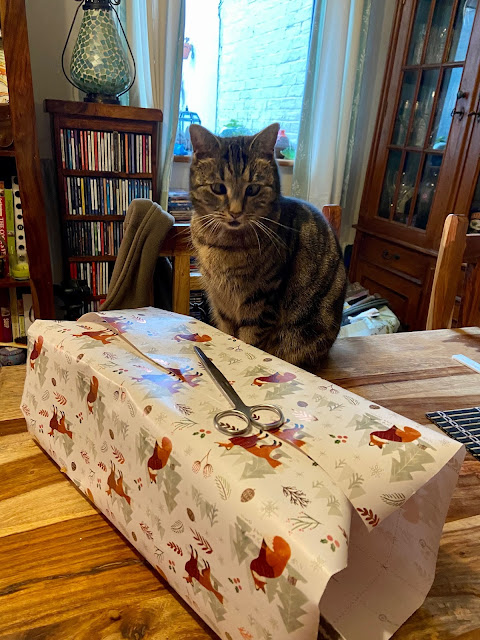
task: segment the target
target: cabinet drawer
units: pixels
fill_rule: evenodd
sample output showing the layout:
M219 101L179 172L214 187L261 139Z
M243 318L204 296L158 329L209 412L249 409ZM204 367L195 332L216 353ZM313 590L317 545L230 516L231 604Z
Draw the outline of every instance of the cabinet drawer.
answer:
M363 286L368 289L371 294L377 293L388 300L390 307L397 316L405 329L414 330L424 329L425 321L420 315L420 304L422 300L422 287L406 279L387 271L380 269L360 260L356 272L358 281Z
M417 279L422 282L424 279L426 270L430 262L428 257L421 254L373 237L364 236L361 243L360 260L368 262L381 268L390 271L403 273Z

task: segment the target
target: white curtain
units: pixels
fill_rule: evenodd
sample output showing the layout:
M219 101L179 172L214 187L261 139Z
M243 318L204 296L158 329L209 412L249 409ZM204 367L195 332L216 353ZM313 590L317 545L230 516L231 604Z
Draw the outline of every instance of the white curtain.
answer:
M128 0L127 5L127 33L137 67L137 78L129 94L129 105L134 106L158 108L163 111L163 122L160 148L158 150L158 183L161 192L160 203L163 208L167 208L168 190L172 166L174 142L177 128L182 67L185 18L185 0Z
M360 104L360 98L366 75L383 75L387 46L378 51L378 41L383 33L377 29L377 20L372 30L371 13L382 13L386 4L393 9L396 0L316 0L314 4L309 54L299 136L292 185L292 194L312 203L320 209L327 203L342 204L342 226L341 241L344 245L348 240L355 213L344 201L351 173L351 165L355 147L358 114L366 110L374 122L378 103L378 96L364 96L365 100ZM368 42L377 38L377 60L370 60L371 69L366 69L365 60ZM371 139L362 141L369 146Z

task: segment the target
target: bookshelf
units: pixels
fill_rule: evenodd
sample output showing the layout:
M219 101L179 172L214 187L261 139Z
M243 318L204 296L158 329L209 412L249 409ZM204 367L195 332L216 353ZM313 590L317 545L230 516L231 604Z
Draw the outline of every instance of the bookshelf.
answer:
M73 279L86 279L93 294L87 301L87 310L97 310L106 295L109 281L123 233L123 222L129 203L136 198L158 199L157 172L157 151L162 115L161 110L92 103L46 100L45 109L51 116L63 237L66 277Z
M17 289L27 291L32 297L32 304L36 318L54 318L53 290L42 179L37 139L36 124L25 6L24 0L0 0L0 19L8 84L9 104L1 105L0 114L0 180L8 183L13 175L17 177L23 215L23 223L28 254L30 276L28 280L16 280L8 275L0 279L0 291Z

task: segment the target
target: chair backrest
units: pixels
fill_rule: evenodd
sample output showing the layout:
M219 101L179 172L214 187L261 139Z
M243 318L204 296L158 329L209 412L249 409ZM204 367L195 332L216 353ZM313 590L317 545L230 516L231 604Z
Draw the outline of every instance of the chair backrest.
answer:
M342 211L341 206L337 205L328 204L323 206L322 211L323 214L330 224L338 237L340 236L341 220Z
M439 329L451 327L457 292L461 283L462 263L466 263L458 326L469 326L480 325L480 234L467 234L468 217L451 214L445 220L434 277L426 326L427 329Z

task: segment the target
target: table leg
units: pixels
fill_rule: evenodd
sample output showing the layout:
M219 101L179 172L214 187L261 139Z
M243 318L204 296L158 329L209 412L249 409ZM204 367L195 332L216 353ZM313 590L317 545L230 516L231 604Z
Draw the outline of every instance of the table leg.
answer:
M172 304L174 312L185 315L189 315L190 287L190 254L178 254L174 256L173 263L173 297Z

